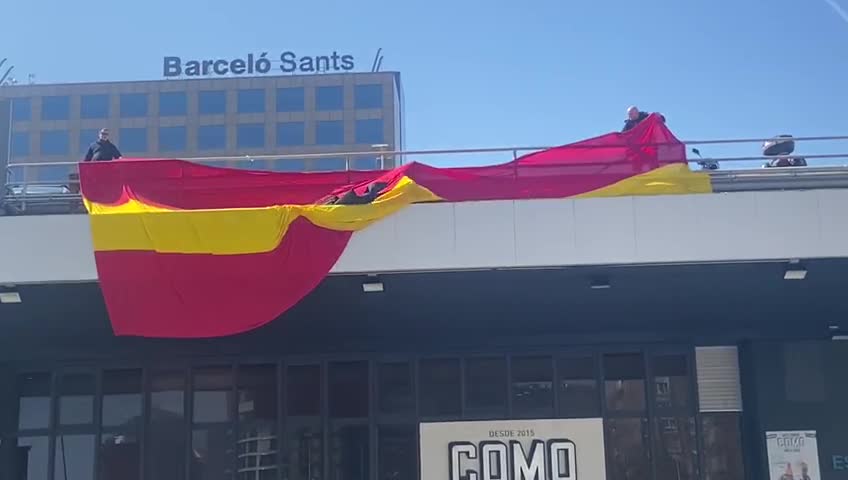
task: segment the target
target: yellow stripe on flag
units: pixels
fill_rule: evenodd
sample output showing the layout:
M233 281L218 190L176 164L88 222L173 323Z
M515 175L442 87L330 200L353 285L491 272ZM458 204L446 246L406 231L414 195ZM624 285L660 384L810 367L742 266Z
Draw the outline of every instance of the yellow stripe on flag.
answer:
M405 176L395 186L372 203L365 205L283 205L255 208L200 210L174 210L152 206L134 200L114 206L85 202L90 214L95 251L153 251L164 253L231 255L269 252L278 246L291 223L301 215L317 226L333 230L354 231L360 230L412 203L439 201L439 197Z

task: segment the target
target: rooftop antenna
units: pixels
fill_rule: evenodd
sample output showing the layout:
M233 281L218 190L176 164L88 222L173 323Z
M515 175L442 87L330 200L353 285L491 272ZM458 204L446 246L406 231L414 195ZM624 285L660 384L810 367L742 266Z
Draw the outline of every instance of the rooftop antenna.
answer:
M0 85L4 85L14 68L14 66L10 65L6 71L1 75L0 76ZM0 63L0 68L2 68L3 64L5 64L7 60L5 57Z
M381 54L382 52L382 48L378 48L373 62L371 72L378 72L380 69L382 61L383 58Z

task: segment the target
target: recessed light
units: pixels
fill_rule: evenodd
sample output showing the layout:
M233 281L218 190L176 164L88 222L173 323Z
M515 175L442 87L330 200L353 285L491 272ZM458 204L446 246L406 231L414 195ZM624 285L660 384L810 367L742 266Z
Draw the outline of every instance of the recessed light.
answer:
M784 276L784 280L804 280L807 274L807 270L801 267L795 267L786 270Z
M17 292L0 292L0 304L14 304L22 302L20 294Z
M362 288L365 293L375 293L384 291L384 286L382 282L376 281L371 282L363 283Z

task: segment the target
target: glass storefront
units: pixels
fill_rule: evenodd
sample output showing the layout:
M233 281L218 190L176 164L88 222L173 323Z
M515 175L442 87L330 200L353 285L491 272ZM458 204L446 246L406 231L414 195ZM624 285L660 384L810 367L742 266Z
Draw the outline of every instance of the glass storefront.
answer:
M5 458L11 459L15 480L157 480L161 479L222 480L416 480L418 476L418 427L420 422L602 418L608 480L681 480L742 479L740 419L738 413L699 413L692 349L635 349L627 350L584 349L576 351L430 356L290 358L251 362L130 365L18 372L15 396L8 398L17 415L4 431Z

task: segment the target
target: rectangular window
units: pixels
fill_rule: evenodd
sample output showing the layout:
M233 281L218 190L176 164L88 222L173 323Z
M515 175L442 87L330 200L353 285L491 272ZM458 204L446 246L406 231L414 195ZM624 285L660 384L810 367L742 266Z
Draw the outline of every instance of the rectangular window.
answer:
M48 480L49 448L49 437L45 436L40 436L36 437L22 437L17 439L17 448L13 460L14 467L12 478L18 480Z
M420 412L422 416L458 416L461 412L461 386L460 363L458 359L430 359L419 362L419 384L420 388L419 397Z
M367 362L347 362L345 363L330 363L329 368L329 399L330 418L359 418L368 416L369 394L369 370Z
M380 426L378 432L378 480L409 480L418 478L417 461L418 457L417 438L417 429L413 426Z
M127 118L144 117L148 116L148 95L144 93L132 93L128 94L120 94L120 116L123 118Z
M205 115L226 114L226 91L218 90L213 91L200 91L198 95L198 113L201 115Z
M192 443L191 450L196 458L191 464L192 478L207 480L226 478L232 471L232 466L235 459L233 455L236 447L232 423L234 408L233 369L229 367L209 367L196 370L193 374L193 412Z
M339 86L326 86L324 87L317 87L315 91L315 98L316 110L321 111L343 110L344 106L344 100L343 87Z
M355 98L355 109L378 109L383 108L383 86L380 84L374 84L370 85L356 85L354 90Z
M318 121L316 124L316 145L344 145L344 128L343 121Z
M41 120L68 120L70 115L70 98L67 96L47 96L42 98Z
M12 114L12 121L30 121L32 117L32 103L30 98L13 98L11 102Z
M321 417L321 370L319 365L307 365L303 366L289 366L287 370L287 418L285 424L288 449L288 461L282 462L288 470L283 477L292 480L311 480L323 478L323 429Z
M265 125L260 123L255 124L241 124L237 125L237 148L263 148L265 145Z
M504 357L497 357L493 358L470 358L466 360L465 376L466 394L466 413L479 415L500 417L506 414L507 393L506 362Z
M119 137L120 149L124 152L135 152L139 153L148 151L147 140L147 128L121 128L119 132Z
M226 143L227 137L225 125L203 125L198 127L198 136L197 140L199 150L221 150L226 149Z
M355 140L357 144L365 144L372 145L381 144L384 142L383 119L369 119L367 120L356 120L355 129Z
M307 365L303 366L289 366L287 373L287 389L288 393L287 410L288 416L319 416L321 411L321 389L320 366L316 365Z
M187 94L184 92L159 92L159 116L183 116L187 115Z
M607 480L653 479L650 463L647 424L645 418L611 418L605 420L605 431L607 466Z
M30 155L30 136L28 132L14 132L11 136L11 144L10 148L12 157L24 157Z
M140 469L141 463L140 440L137 435L128 435L117 433L103 433L101 439L98 471L100 480L140 480Z
M181 480L185 479L185 458L187 453L185 438L185 377L182 371L173 371L154 372L151 381L150 406L150 416L148 434L148 441L145 448L146 454L145 469L150 478Z
M549 418L553 416L553 363L551 357L513 357L511 365L512 378L511 382L513 415L520 417L526 417Z
M346 160L343 158L318 158L313 160L312 161L312 171L346 171Z
M103 372L102 385L103 392L101 420L104 428L127 428L136 431L141 422L142 416L142 370L109 370Z
M276 92L276 112L303 112L305 109L305 102L304 87L294 87L292 88L279 88Z
M94 404L95 382L94 376L90 374L67 374L60 377L59 388L59 425L91 425L94 420Z
M660 355L651 357L651 371L654 382L654 398L655 406L659 409L685 409L691 406L690 399L691 379L689 372L687 355L682 354L676 355Z
M379 400L379 413L388 415L397 414L413 414L415 409L411 365L407 362L399 362L395 363L382 363L377 366L377 376Z
M277 124L277 128L276 132L277 136L277 146L299 146L305 144L305 126L303 122L283 122Z
M696 439L695 420L691 417L659 417L654 419L654 454L657 479L694 480L698 479L698 466L697 453L698 449Z
M262 89L250 89L248 90L239 90L237 98L237 110L239 114L250 113L265 113L265 91Z
M46 429L50 426L51 384L51 375L47 373L26 374L18 377L18 411L18 430L29 430Z
M600 416L601 406L597 380L595 358L590 356L582 357L566 357L558 359L557 367L559 415L566 418L580 418Z
M228 367L213 367L199 369L194 372L193 379L194 388L193 395L193 423L218 423L231 421L233 408L232 369Z
M733 412L727 413L710 413L701 415L702 431L702 467L704 480L744 480L745 472L742 454L743 449L741 435L741 423L740 414Z
M95 129L84 129L80 131L79 140L79 153L84 155L88 150L92 143L96 141L98 137L99 130Z
M81 105L80 116L84 119L104 119L109 117L110 105L110 99L108 95L97 94L99 95L83 95L81 98Z
M67 155L69 152L69 135L67 130L54 130L52 131L42 131L40 139L40 153L43 155Z
M159 152L169 152L182 151L186 150L186 140L187 134L185 126L176 126L172 127L159 127Z
M91 434L85 435L60 435L56 437L54 469L53 480L94 480L95 435Z
M369 427L365 425L344 425L333 428L330 455L331 461L331 471L330 478L337 480L366 480L371 478L370 471L370 444Z
M636 412L645 410L645 372L642 354L635 354L613 354L604 356L604 370L606 405L609 410L618 411L627 411Z
M271 364L266 365L246 365L240 367L238 377L238 412L239 426L238 457L239 479L261 480L265 478L276 478L278 442L276 424L278 404L277 397L278 378L276 365Z

